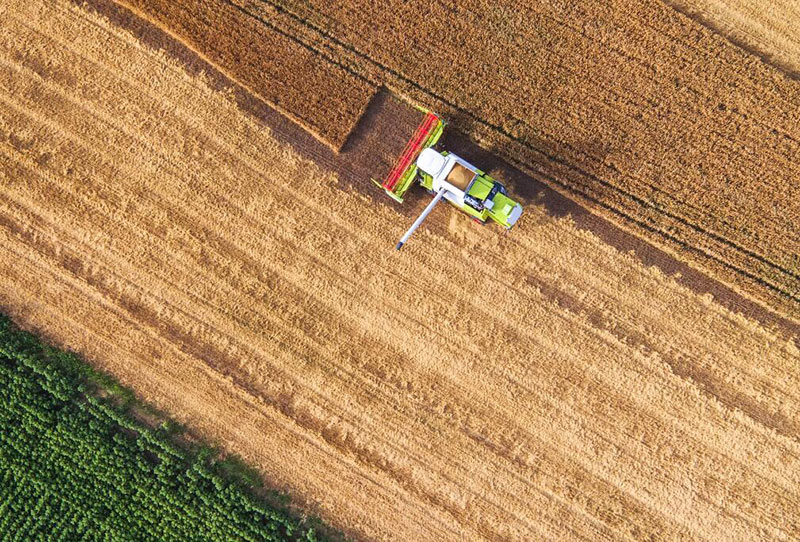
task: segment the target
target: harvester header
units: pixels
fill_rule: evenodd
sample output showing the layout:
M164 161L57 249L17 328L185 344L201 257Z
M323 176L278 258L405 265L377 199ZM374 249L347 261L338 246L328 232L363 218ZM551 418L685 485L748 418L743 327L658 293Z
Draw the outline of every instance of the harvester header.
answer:
M522 207L509 197L504 186L479 169L454 154L444 151L440 152L432 148L442 136L445 124L438 115L423 109L425 116L406 145L401 155L384 181L378 184L396 201L402 202L405 194L415 179L435 197L429 204L401 239L396 248L400 249L442 198L446 199L483 225L489 218L510 230L522 214Z
M436 114L426 110L425 116L387 177L381 185L390 196L399 202L403 202L403 196L411 185L417 173L416 161L421 151L436 144L443 133L444 123Z

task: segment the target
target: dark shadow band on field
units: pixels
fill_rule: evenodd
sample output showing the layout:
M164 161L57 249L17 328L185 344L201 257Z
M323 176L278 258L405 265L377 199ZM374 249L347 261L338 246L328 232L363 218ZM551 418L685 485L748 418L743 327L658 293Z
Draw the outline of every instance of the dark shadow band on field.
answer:
M373 202L388 205L407 220L413 220L427 203L425 191L411 191L403 205L391 201L370 179L381 180L388 172L422 117L419 111L384 88L378 91L338 154L301 127L226 76L188 47L159 28L110 0L71 0L77 5L85 5L131 33L149 47L162 50L178 61L192 75L204 74L214 90L231 90L239 107L267 127L278 140L289 145L301 156L336 174L340 180L340 188L356 190ZM654 266L683 285L700 294L710 293L722 306L753 319L800 345L800 325L747 298L722 282L716 280L680 261L666 252L594 214L571 199L508 163L494 152L481 147L459 130L455 119L444 132L443 147L463 157L504 182L523 205L540 205L552 217L570 216L578 227L591 232L606 243L623 252L632 252L645 266ZM432 215L427 225L437 234L448 235L445 220ZM394 247L387 245L387 252Z

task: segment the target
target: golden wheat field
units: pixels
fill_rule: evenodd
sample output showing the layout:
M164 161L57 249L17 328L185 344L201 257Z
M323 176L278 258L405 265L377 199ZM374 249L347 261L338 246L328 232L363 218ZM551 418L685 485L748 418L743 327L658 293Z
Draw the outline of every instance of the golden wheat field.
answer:
M388 88L452 118L454 128L602 216L671 252L678 259L705 270L771 307L800 319L800 194L792 180L800 174L800 82L769 55L792 56L797 14L792 2L760 3L686 1L677 9L663 0L588 2L569 0L534 2L467 0L445 3L395 0L332 2L309 0L194 0L187 2L118 0L190 46L244 86L303 124L333 148L342 148L367 105L371 89ZM275 63L275 48L282 50L282 60ZM320 107L320 94L330 96Z
M420 194L403 210L355 178L371 140L367 137L339 156L323 144L290 140L296 129L253 114L231 90L108 20L104 15L66 0L5 0L0 11L0 305L16 321L81 354L210 441L240 455L276 487L287 490L302 507L359 540L795 540L800 538L800 360L798 325L662 254L660 266L615 239L629 235L573 206L561 213L532 194L519 225L507 236L442 205L401 253L391 248L426 201ZM386 167L398 143L389 135L371 160Z

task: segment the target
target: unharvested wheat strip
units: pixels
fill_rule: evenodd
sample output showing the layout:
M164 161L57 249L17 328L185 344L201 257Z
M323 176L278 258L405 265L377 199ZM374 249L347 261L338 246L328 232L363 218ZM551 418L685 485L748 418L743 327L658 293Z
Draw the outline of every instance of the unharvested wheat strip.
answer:
M664 32L674 28L667 24L659 26L648 25L648 21L641 16L647 10L639 6L634 17L629 5L623 3L611 10L606 9L604 15L615 17L619 24L617 28L625 28L630 34L636 29L632 22L639 21L647 27L647 31L636 36L637 38L660 37ZM549 17L551 21L579 34L583 32L585 40L593 37L576 24L585 13L577 13L570 17L566 12ZM485 5L478 3L466 3L459 6L462 16L470 14L476 23L487 25ZM513 24L527 20L535 19L543 15L541 8L533 9L529 6L516 6ZM530 51L535 51L549 65L568 67L569 63L559 63L564 58L556 55L548 48L531 48ZM287 2L285 7L290 11L305 11L305 22L312 22L319 14L312 6L306 7L293 2ZM699 55L704 55L703 60L709 60L709 50L697 47L696 43L681 42L680 45L687 47ZM349 13L342 17L338 15L334 17L344 28L358 17L358 13ZM598 43L607 48L613 46L614 41L610 39L601 39ZM488 47L497 46L497 53L505 52L496 40L487 44ZM504 61L518 63L518 57L506 54ZM624 57L626 61L630 60L630 53L619 51L620 56ZM515 47L529 46L529 42L521 41ZM257 4L250 4L249 9L259 10ZM520 82L520 77L511 77L514 82ZM627 40L617 40L617 44L625 44ZM639 60L650 58L645 55L640 55ZM608 86L602 90L611 90L613 86ZM324 11L329 11L330 7L326 5ZM566 87L566 91L574 87ZM286 22L292 19L282 19ZM511 24L504 18L504 22ZM674 40L676 36L669 36ZM590 71L587 75L592 76ZM347 18L352 15L352 19Z
M340 149L357 122L375 91L375 87L292 40L279 31L264 24L225 1L203 0L180 4L125 0L120 3L155 22L162 28L188 45L234 79L302 124L336 150ZM264 70L263 66L269 66L279 74Z
M780 0L767 3L751 3L738 0L670 0L670 3L713 30L762 56L764 60L795 76L800 74L800 40L797 36L794 23L800 19L800 7L794 0Z

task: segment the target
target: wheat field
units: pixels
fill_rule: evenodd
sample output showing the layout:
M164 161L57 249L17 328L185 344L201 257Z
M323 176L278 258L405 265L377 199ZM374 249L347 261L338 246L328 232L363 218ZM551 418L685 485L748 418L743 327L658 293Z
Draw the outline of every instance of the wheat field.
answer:
M9 0L0 7L0 305L19 322L76 351L203 436L242 456L273 484L289 491L304 507L359 538L397 540L651 539L656 540L790 540L800 537L800 351L790 333L738 314L581 228L568 216L557 217L532 203L511 235L475 225L449 207L441 207L401 254L390 250L409 222L393 206L349 188L339 174L309 160L238 106L232 96L90 11L63 0Z
M797 19L789 2L744 7L732 0L685 0L681 9L661 0L588 3L575 0L544 2L468 0L446 3L394 0L333 2L314 0L194 0L187 2L116 0L171 33L245 87L299 121L336 149L345 147L348 134L356 128L370 93L385 87L452 120L449 132L460 131L537 179L625 229L800 323L800 195L793 181L800 173L800 81L777 68L761 50L792 52L791 42ZM733 12L739 19L732 25L764 45L744 45L723 27ZM727 8L707 16L686 16L706 5ZM90 0L106 12L108 0Z

